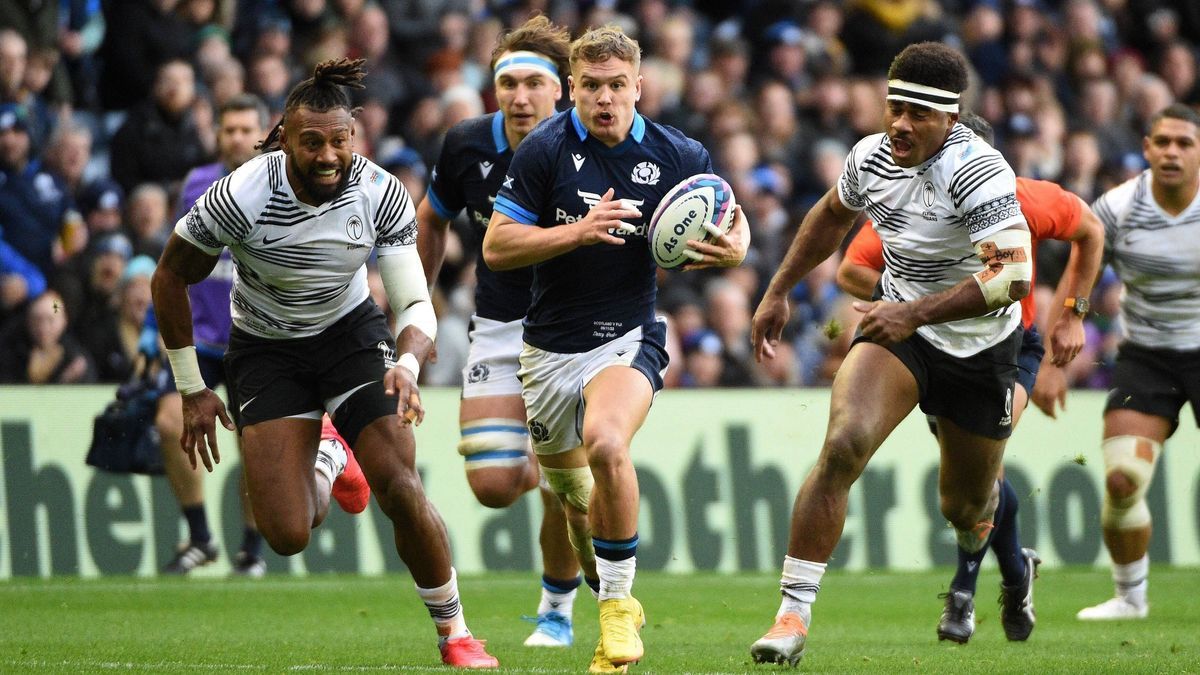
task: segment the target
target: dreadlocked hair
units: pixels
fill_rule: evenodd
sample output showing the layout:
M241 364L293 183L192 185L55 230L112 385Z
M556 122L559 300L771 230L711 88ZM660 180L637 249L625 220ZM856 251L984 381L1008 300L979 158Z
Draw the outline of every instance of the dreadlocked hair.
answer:
M364 88L363 80L366 76L365 59L350 59L343 58L320 62L315 66L311 77L302 81L293 87L286 100L282 119L270 132L266 139L255 147L265 152L279 149L279 136L290 112L301 107L305 107L315 112L326 112L340 108L355 112L349 96L342 87L348 87L358 89Z

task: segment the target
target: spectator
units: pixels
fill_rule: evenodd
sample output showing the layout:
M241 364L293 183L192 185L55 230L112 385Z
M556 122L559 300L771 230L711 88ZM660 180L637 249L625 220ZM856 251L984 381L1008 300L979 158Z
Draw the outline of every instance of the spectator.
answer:
M133 190L128 201L126 219L126 234L132 239L134 256L144 255L156 260L160 257L173 224L169 219L169 201L167 192L161 185L154 183L144 183Z
M22 309L29 299L39 297L46 289L46 279L37 267L25 259L14 249L4 241L2 227L0 227L0 326L4 325L18 310Z
M186 61L172 60L162 66L155 81L153 98L134 107L112 141L111 154L112 177L128 192L144 182L159 182L173 187L193 167L204 162L207 158L193 110L196 97L194 71Z
M122 111L132 108L150 96L161 67L174 60L187 60L192 47L191 28L174 12L179 0L125 0L103 3L105 24L108 28L99 52L102 67L99 80L101 104L105 110Z
M60 234L77 217L65 184L51 173L44 171L34 152L28 125L28 114L24 107L16 104L0 104L0 222L4 224L6 241L25 259L37 266L43 275L50 277L56 263L66 259L68 250L75 247L79 241L68 231L65 246Z
M124 382L132 376L139 349L138 345L147 313L151 303L150 279L156 266L154 260L146 256L137 256L131 260L124 270L118 288L118 300L116 312L109 312L99 325L90 327L83 341L97 366L98 377L101 382Z
M109 233L116 232L120 229L122 220L122 208L124 201L124 192L118 184L109 179L102 179L93 182L84 189L78 201L90 239Z
M84 253L62 269L54 278L52 285L64 297L73 330L82 337L102 324L114 310L116 303L116 292L132 254L132 245L125 235L116 232L102 235L95 239Z
M67 330L67 314L61 298L55 291L47 291L30 303L24 321L14 321L9 324L0 340L0 383L23 384L65 384L95 381L95 372L89 357L77 340Z
M72 199L78 201L86 183L86 171L91 158L92 142L92 132L86 127L72 122L60 123L51 135L43 155L45 168L63 181Z
M26 112L28 130L36 146L44 144L53 120L46 105L26 85L26 73L29 66L29 53L27 39L20 33L11 29L0 29L0 104L12 103L21 105Z

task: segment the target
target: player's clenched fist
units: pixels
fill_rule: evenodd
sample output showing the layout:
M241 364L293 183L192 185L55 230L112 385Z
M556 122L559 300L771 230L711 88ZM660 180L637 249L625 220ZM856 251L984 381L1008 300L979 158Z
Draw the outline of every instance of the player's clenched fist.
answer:
M407 368L402 365L397 365L386 372L384 379L385 393L389 395L395 394L398 398L397 411L401 426L415 425L419 426L425 416L415 375Z
M623 201L614 199L615 190L610 187L598 202L578 224L581 234L583 244L607 243L623 245L625 240L610 233L610 229L629 233L636 231L636 226L622 219L638 218L642 216L641 212Z

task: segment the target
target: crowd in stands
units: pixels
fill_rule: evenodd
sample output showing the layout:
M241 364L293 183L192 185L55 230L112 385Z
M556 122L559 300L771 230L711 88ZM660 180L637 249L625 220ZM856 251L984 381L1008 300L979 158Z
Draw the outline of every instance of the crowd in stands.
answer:
M836 258L819 267L794 289L794 319L772 363L754 363L748 335L752 311L804 213L837 179L848 150L860 137L882 130L884 74L893 56L912 41L937 40L960 47L975 70L966 105L994 124L999 145L1018 175L1054 180L1088 201L1144 169L1141 141L1148 118L1172 102L1200 105L1200 3L1188 0L600 0L64 0L0 3L0 383L120 382L130 377L150 297L149 280L176 219L180 182L191 168L215 159L214 110L241 91L261 96L277 119L289 88L323 59L348 56L368 59L367 89L354 93L358 105L356 150L399 176L419 200L446 130L460 120L496 109L488 61L498 35L539 11L572 30L616 22L643 47L641 113L702 141L748 215L754 239L745 265L721 272L661 273L659 303L673 327L670 387L828 385L848 348L858 314L835 285ZM480 234L465 219L458 223L434 292L441 322L437 362L422 372L428 384L459 384L472 298L472 252ZM1118 337L1119 283L1107 272L1096 288L1086 350L1068 371L1073 385L1105 388ZM1038 252L1038 293L1044 310L1065 262L1065 245L1047 240Z

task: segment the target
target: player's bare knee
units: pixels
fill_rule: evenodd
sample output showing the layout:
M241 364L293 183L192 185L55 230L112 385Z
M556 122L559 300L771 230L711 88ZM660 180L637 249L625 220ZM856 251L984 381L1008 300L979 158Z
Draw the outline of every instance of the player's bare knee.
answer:
M831 433L826 439L817 466L821 473L828 478L841 482L853 482L864 468L870 453L869 444L858 435L846 433Z
M161 437L166 438L177 438L182 434L183 428L182 411L178 397L171 397L171 400L162 401L156 410L155 425Z
M424 508L425 496L418 472L414 469L404 466L398 468L377 487L373 483L372 491L384 513L394 522L398 519L407 520L412 519L417 510Z
M476 471L467 473L468 484L479 503L485 507L497 509L505 508L516 502L529 488L526 483L524 475L527 471L523 468L519 470L511 470Z
M607 432L585 434L584 445L587 455L588 461L594 475L616 475L631 461L629 455L629 448L618 434Z
M308 545L311 534L311 528L306 525L290 525L279 527L269 527L260 529L261 534L273 551L280 555L287 556L294 555L303 551Z

